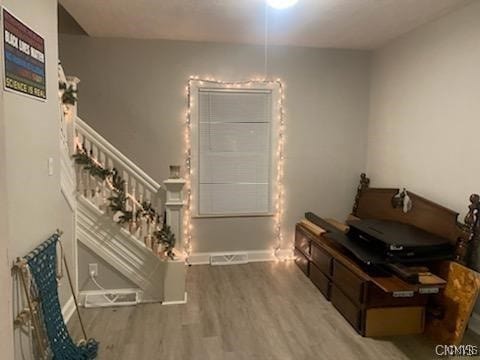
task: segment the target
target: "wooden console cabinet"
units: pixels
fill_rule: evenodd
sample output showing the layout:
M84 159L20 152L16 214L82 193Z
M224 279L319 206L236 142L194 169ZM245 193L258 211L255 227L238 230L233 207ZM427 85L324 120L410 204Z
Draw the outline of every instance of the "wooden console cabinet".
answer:
M295 238L295 260L298 266L320 291L356 330L360 334L364 336L384 336L422 333L424 330L425 308L428 298L428 293L436 289L426 287L421 288L417 285L409 284L394 276L372 276L366 273L347 251L323 235L317 236L313 234L301 224L297 224Z
M461 341L480 288L480 274L465 267L478 268L478 251L480 244L480 195L471 194L467 214L463 224L458 219L458 213L423 197L408 191L408 195L412 206L408 212L404 212L402 195L406 191L395 188L370 188L370 180L365 174L361 174L350 218L373 219L393 221L411 225L435 235L447 238L455 248L454 260L427 264L433 274L426 283L435 285L416 285L407 283L395 276L380 276L367 273L364 268L353 255L340 245L332 230L345 231L344 225L334 221L327 222L330 229L325 228L326 232L321 234L317 229L309 226L308 222L302 221L296 226L295 245L296 262L300 268L320 291L359 333L365 336L374 336L411 334L426 331L437 343L458 345ZM428 320L424 326L427 300L429 307Z

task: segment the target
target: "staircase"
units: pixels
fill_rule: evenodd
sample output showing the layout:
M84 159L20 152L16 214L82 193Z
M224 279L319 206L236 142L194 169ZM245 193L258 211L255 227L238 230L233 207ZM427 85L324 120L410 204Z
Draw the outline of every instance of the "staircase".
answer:
M76 104L65 104L60 101L61 190L75 214L76 239L128 279L138 287L139 301L146 302L179 303L185 301L185 262L181 249L181 210L182 200L172 210L169 203L165 204L167 219L163 218L164 209L160 200L162 188L159 184L86 123L78 117ZM158 244L159 232L165 224L170 226L179 245L172 251L176 256L167 257L161 245ZM96 176L83 165L74 160L74 155L80 153L86 155L98 168L115 175L104 178ZM115 178L121 179L124 197L121 211L112 207L111 197L119 194L116 185ZM76 90L79 79L65 77L59 64L59 80L65 82L66 86ZM175 188L169 189L170 181L165 181L167 197L172 196L171 191L175 191L174 197L182 199L181 188L177 184L183 180L175 179ZM59 91L60 99L63 91Z

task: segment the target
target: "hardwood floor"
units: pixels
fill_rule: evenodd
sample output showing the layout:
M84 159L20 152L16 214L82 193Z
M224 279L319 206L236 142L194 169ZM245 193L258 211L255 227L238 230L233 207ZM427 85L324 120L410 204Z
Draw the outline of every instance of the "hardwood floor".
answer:
M421 336L412 336L380 339L364 338L358 335L342 317L293 263L278 263L271 262L228 266L194 266L189 268L187 280L188 300L187 305L162 306L158 304L151 304L134 307L91 309L82 309L88 335L100 341L99 360L154 360L158 359L241 360L296 360L319 359L325 360L370 359L434 359L434 344ZM81 337L77 319L73 318L70 323L72 334L77 339ZM480 344L479 338L469 331L465 339L465 343Z

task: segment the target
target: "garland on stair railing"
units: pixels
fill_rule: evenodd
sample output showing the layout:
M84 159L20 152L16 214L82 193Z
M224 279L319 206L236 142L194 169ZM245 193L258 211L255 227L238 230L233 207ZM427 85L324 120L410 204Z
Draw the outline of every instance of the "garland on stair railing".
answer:
M59 82L59 90L63 91L61 98L62 103L66 105L75 105L78 99L77 98L77 91L78 90L74 89L73 85L67 85L67 83L63 82Z
M159 231L154 232L155 239L159 239L159 243L164 244L162 245L166 247L165 248L164 250L166 254L170 259L174 259L174 254L173 250L175 246L176 240L175 241L175 236L171 230L170 226L164 224L163 228Z
M84 145L81 147L77 146L76 152L73 156L75 163L80 166L92 176L108 184L112 191L111 196L107 199L109 202L108 207L114 214L118 214L116 222L121 225L127 223L144 219L151 224L160 224L161 217L149 201L139 202L126 192L126 182L115 168L110 169L105 167L93 157L92 151L88 151ZM161 229L157 228L152 234L156 243L164 246L164 252L171 260L175 259L173 249L175 245L175 236L168 225L164 221ZM134 211L128 209L126 201L130 198L138 204L138 209Z

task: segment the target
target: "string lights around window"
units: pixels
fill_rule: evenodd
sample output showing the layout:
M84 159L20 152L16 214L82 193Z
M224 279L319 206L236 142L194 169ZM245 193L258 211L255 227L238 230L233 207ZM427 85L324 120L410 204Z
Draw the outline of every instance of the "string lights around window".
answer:
M187 98L187 109L185 113L185 158L186 172L185 176L186 184L186 203L184 215L184 250L187 263L192 249L192 233L193 229L192 222L192 185L191 181L192 175L191 123L192 107L194 106L192 96L192 84L195 83L201 86L205 84L214 84L229 89L255 88L255 85L278 85L279 92L278 105L278 138L276 155L277 159L276 192L274 220L274 228L275 244L273 250L273 256L278 260L287 260L281 258L280 252L283 241L283 237L282 222L284 214L284 198L285 194L283 185L284 169L285 117L284 105L285 95L285 87L281 79L272 80L256 79L234 82L223 81L212 78L202 78L198 76L190 76L188 83L185 89Z

